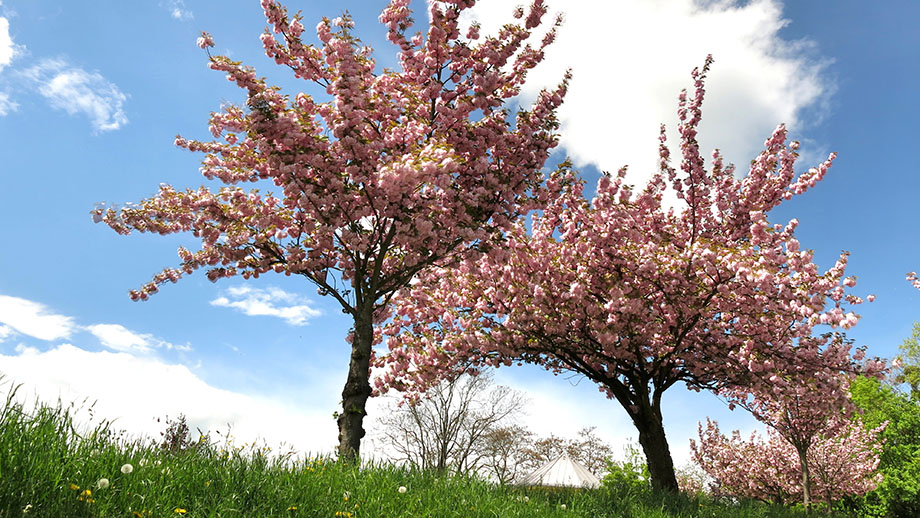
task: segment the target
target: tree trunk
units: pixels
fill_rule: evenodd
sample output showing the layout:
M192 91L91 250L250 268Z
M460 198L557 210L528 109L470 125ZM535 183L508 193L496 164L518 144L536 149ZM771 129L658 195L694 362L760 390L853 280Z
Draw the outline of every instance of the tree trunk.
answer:
M652 486L657 489L678 492L679 490L673 463L662 422L660 411L649 405L640 405L636 414L631 416L639 432L639 441L645 454Z
M371 311L363 311L359 309L354 318L354 333L352 343L352 349L347 379L342 394L342 410L337 419L339 430L339 439L338 454L340 459L348 461L357 461L360 450L360 442L366 433L362 426L366 411L366 403L371 393L371 389L369 381L370 355L373 341L373 325Z
M808 509L811 500L810 493L810 476L807 458L807 448L802 448L796 447L800 462L800 466L802 471L803 501L805 508Z

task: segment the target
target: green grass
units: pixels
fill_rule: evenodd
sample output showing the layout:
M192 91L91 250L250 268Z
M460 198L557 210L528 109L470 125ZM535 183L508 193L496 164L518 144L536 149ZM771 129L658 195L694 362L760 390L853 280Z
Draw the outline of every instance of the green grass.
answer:
M306 459L273 454L258 446L228 447L209 440L171 452L150 441L131 440L114 432L104 423L86 431L74 427L74 407L39 405L29 408L15 401L11 392L0 414L0 518L29 516L73 518L88 517L307 517L618 517L654 518L699 517L803 517L801 511L752 503L733 505L677 495L660 495L646 489L607 487L592 491L551 491L497 487L483 480L447 477L385 465L355 467L320 458ZM98 487L102 478L108 479L108 487ZM131 464L130 473L121 473L124 465Z

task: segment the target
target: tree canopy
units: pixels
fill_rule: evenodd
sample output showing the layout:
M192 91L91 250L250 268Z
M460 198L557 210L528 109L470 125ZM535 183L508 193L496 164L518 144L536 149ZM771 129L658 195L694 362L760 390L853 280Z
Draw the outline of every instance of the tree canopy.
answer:
M503 244L465 259L457 268L430 270L400 296L388 332L388 373L379 379L379 386L414 391L468 366L534 363L556 373L569 370L589 378L623 407L637 428L654 486L676 490L677 483L663 424L661 396L679 382L695 390L740 387L746 390L783 391L809 378L815 390L841 394L840 373L860 370L861 350L851 358L849 345L827 333L816 336L819 326L847 329L860 318L849 308L864 301L847 290L857 282L846 275L847 253L823 273L815 263L813 251L802 248L795 236L796 219L784 225L769 224L767 214L779 204L812 188L825 176L835 156L797 176L794 170L799 143L787 141L787 128L778 126L743 178L714 151L709 171L696 141L710 57L702 68L693 71L694 94L681 93L679 100L680 167L672 168L663 126L660 137L660 168L640 191L624 184L625 170L601 177L593 200L583 196L584 182L564 163L546 182L551 194L547 208L528 225L521 218L507 231ZM664 200L672 195L677 201L673 208ZM870 371L881 365L870 360Z

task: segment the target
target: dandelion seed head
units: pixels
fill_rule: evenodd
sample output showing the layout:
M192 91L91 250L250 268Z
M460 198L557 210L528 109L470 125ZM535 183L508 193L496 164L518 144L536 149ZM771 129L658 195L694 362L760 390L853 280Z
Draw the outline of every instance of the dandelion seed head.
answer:
M110 481L106 478L101 478L97 481L96 485L97 489L105 489L109 487L110 485Z
M120 469L123 474L128 474L132 473L134 468L133 467L130 463L126 463Z

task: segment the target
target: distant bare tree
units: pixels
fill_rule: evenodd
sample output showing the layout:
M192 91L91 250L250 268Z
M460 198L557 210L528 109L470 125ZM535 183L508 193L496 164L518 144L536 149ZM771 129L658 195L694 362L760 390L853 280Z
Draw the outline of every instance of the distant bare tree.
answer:
M483 435L479 450L480 454L480 473L489 477L502 485L511 483L527 475L532 469L532 463L529 458L529 452L533 444L533 433L520 425L512 425L492 428Z
M480 469L483 455L480 445L486 433L522 413L526 400L522 393L503 386L494 386L492 375L486 371L477 376L463 375L451 381L445 381L428 391L425 396L417 401L392 406L385 416L379 419L381 441L395 452L398 460L418 468L432 470L442 473L470 474Z

